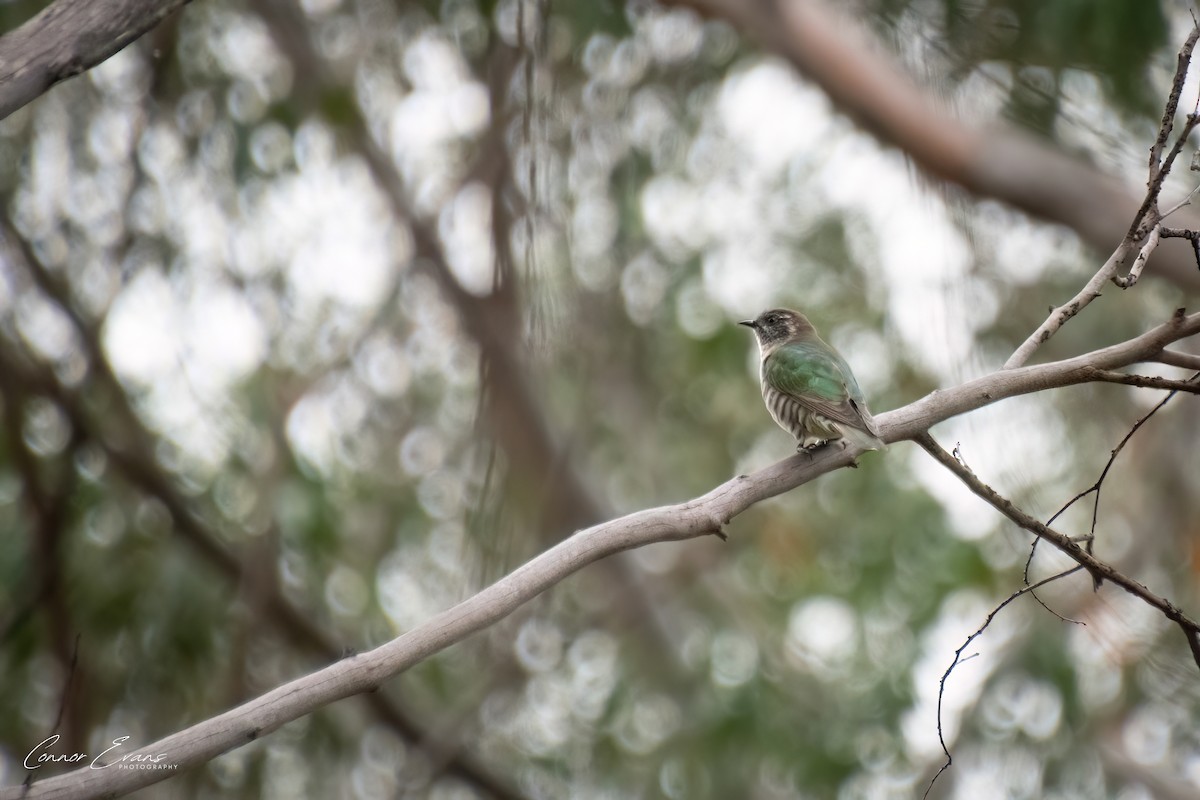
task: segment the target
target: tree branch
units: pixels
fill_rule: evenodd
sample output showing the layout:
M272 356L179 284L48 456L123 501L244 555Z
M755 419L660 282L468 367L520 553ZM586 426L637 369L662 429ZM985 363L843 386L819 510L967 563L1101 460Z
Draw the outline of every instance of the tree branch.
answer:
M1016 524L1053 545L1089 572L1095 580L1107 580L1162 612L1164 616L1178 625L1184 633L1196 664L1200 668L1200 626L1169 601L1155 594L1142 584L1126 576L1115 568L1090 554L1069 537L1050 528L1020 509L977 477L971 469L948 453L926 432L914 438L916 442L936 460L956 475L969 488Z
M946 683L955 668L966 660L961 656L967 647L976 639L981 636L1003 609L1024 594L1031 594L1036 598L1035 590L1050 583L1069 576L1083 569L1083 566L1076 566L1047 577L1033 584L1024 586L1011 594L991 611L980 626L966 638L960 647L956 650L952 661L940 678L936 712L938 738L946 759L931 779L922 797L926 799L940 776L950 768L953 762L951 753L944 737L942 718L943 703Z
M0 120L44 93L57 83L77 75L106 60L151 29L190 0L57 0L22 26L0 38Z
M1122 289L1130 288L1138 281L1150 256L1158 246L1163 233L1158 201L1165 180L1175 160L1192 132L1200 121L1200 115L1190 115L1166 158L1162 160L1162 153L1174 125L1174 118L1195 45L1200 35L1200 27L1193 25L1192 31L1178 53L1177 68L1156 139L1150 151L1147 191L1120 244L1101 268L1071 300L1056 308L1052 308L1048 317L1017 349L1005 363L1005 369L1023 365L1036 350L1068 321L1101 295L1101 288L1109 280ZM1126 276L1117 275L1118 270L1136 247L1140 249Z
M1092 371L1092 380L1100 382L1107 382L1145 388L1161 389L1175 391L1181 391L1194 394L1200 394L1200 384L1196 383L1194 379L1182 380L1174 380L1157 377L1123 373L1107 370L1097 370Z
M1124 276L1119 275L1112 277L1113 283L1123 290L1132 287L1138 281L1149 258L1160 242L1161 226L1156 224L1152 228L1134 260L1133 264L1128 273Z
M1159 363L1191 370L1200 371L1200 355L1190 353L1186 353L1168 349L1164 349L1152 360Z
M1120 268L1128 258L1134 247L1133 241L1126 239L1117 248L1103 265L1074 297L1056 308L1052 308L1048 317L1013 353L1005 363L1004 368L1009 369L1022 366L1039 347L1056 333L1063 325L1101 295L1101 290L1106 282L1115 278Z
M795 455L748 476L739 476L692 500L633 513L580 531L468 599L372 651L348 658L281 686L238 707L139 749L137 753L160 753L183 769L201 764L336 700L376 689L393 676L506 617L524 603L588 565L616 553L658 542L679 541L719 532L725 524L752 505L792 489L834 469L849 465L862 452L853 447ZM939 390L907 406L876 417L886 443L923 436L933 424L1005 398L1087 381L1091 369L1114 369L1158 356L1167 344L1200 331L1200 314L1186 316L1180 311L1171 320L1134 339L1069 360L996 372L950 389ZM27 796L18 789L0 790L0 800L28 798L87 798L126 793L163 779L167 774L155 771L83 769L34 784ZM1083 551L1068 538L1027 519L1088 569L1142 597L1182 626L1196 627L1176 607ZM1001 498L1007 513L1022 514Z

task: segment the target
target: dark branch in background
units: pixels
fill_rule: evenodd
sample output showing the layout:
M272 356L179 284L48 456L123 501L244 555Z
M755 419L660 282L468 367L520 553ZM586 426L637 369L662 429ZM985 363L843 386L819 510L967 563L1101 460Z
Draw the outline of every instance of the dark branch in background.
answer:
M339 126L348 134L354 150L362 157L390 203L395 219L408 227L414 239L414 264L432 277L455 310L464 329L479 346L490 380L492 430L517 468L537 484L550 480L559 492L547 514L554 528L564 533L593 521L604 513L572 468L561 469L556 475L550 468L558 462L558 450L518 353L519 327L512 304L470 294L457 280L448 265L434 229L419 218L410 205L405 184L393 160L376 141L356 105L340 110L351 118ZM301 99L312 111L320 108L318 101L325 93L348 91L329 75L323 60L312 45L306 25L293 4L284 0L259 0L254 4L296 72L296 85L310 96Z
M72 426L70 440L57 461L57 480L52 482L45 474L35 454L24 439L22 414L29 399L28 390L8 371L0 369L0 403L14 462L22 477L23 493L34 521L30 554L32 582L24 602L13 612L0 629L0 645L5 645L40 609L44 610L49 641L65 677L58 718L50 733L59 732L58 722L65 718L64 745L74 747L82 746L86 726L82 706L76 699L81 696L77 687L86 684L86 670L78 665L78 638L65 594L69 588L63 580L61 551L70 508L69 501L79 478L72 459L82 441L79 429Z
M939 741L946 758L929 783L922 797L927 798L937 780L952 764L952 757L944 737L942 718L942 711L945 685L953 670L960 664L974 656L963 657L963 653L970 644L985 632L1000 611L1024 594L1031 593L1036 589L1082 570L1083 566L1076 566L1046 578L1032 585L1028 585L1014 592L994 608L987 616L981 626L968 636L961 646L956 650L952 662L940 677L937 707L937 730Z
M1100 252L1112 252L1141 204L1145 193L1132 191L1123 182L1042 143L1029 134L997 124L987 128L973 127L954 116L915 84L895 60L883 54L883 46L851 18L819 0L666 0L667 4L694 8L706 15L723 18L773 52L781 55L824 90L836 106L881 140L906 152L919 166L937 178L951 182L980 197L997 199L1036 217L1067 225ZM1189 290L1200 289L1200 277L1190 248L1159 248L1150 269ZM1200 228L1200 212L1188 212L1182 227Z
M22 26L0 38L0 120L49 90L54 84L75 76L106 60L151 29L191 0L57 0Z
M479 348L486 376L487 408L491 431L508 456L510 467L530 486L540 487L545 506L539 528L552 533L555 542L570 532L610 517L612 513L592 495L556 440L524 364L514 280L504 282L496 293L481 298L465 290L449 267L434 227L419 217L411 207L404 182L392 158L376 142L367 123L355 105L349 103L339 124L389 200L397 224L407 225L414 239L414 265L430 274L457 313L463 328ZM328 93L347 90L333 78L313 45L306 24L295 5L284 0L257 0L255 7L296 72L296 82L308 110L319 110L319 98ZM636 610L626 621L654 651L664 666L678 666L679 655L665 644L657 610L627 565L618 559L609 566ZM502 133L499 142L486 138L470 176L485 176L498 167L488 165L495 146L503 146ZM516 58L501 58L502 70L509 72L516 67Z

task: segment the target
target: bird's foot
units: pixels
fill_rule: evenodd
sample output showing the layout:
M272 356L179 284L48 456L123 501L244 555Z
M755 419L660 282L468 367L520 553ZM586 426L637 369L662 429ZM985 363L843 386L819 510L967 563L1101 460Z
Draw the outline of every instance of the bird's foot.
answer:
M797 453L805 453L811 458L815 452L829 444L829 440L821 439L814 440L810 439L806 439L798 442L796 448Z

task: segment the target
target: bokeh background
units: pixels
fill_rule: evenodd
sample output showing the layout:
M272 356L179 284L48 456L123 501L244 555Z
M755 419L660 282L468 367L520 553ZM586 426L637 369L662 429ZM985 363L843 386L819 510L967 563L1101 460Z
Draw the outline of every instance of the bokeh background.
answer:
M25 781L24 754L57 731L56 752L98 752L117 735L143 745L355 650L365 650L412 628L589 522L688 497L791 452L759 399L753 338L734 322L777 304L801 308L852 364L876 413L997 368L1046 313L1075 292L1104 259L1069 232L935 183L838 114L822 92L725 23L646 3L340 0L198 0L113 58L0 122L0 785ZM908 443L749 510L729 526L730 537L651 547L589 567L501 623L414 668L374 695L340 702L140 795L145 797L534 798L907 798L919 796L942 761L936 714L940 676L992 607L1020 587L1030 541ZM1179 631L1137 601L1078 575L1041 592L1052 613L1026 596L1002 612L946 683L941 722L956 759L933 798L1193 798L1200 794L1200 681ZM1138 186L1190 16L1187 3L1122 0L863 0L847 8L927 90L972 124L1013 124ZM986 480L1043 519L1097 478L1112 448L1163 393L1100 384L1009 400L934 429ZM1100 504L1097 553L1188 609L1200 602L1196 399L1179 396L1137 434L1112 469ZM1193 298L1152 274L1127 293L1112 289L1038 353L1044 359L1076 354L1141 332ZM0 4L0 27L12 30L44 4ZM1066 564L1044 548L1030 566L1036 580ZM1092 511L1085 501L1059 527L1084 534ZM1165 201L1180 199L1197 181L1182 169Z

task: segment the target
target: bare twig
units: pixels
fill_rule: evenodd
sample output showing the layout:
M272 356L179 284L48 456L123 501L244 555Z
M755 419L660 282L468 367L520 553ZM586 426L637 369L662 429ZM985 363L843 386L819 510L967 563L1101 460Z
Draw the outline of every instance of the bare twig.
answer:
M1091 375L1092 380L1127 385L1136 387L1179 391L1196 394L1200 392L1200 383L1197 383L1195 377L1184 380L1175 380L1158 377L1123 373L1107 370L1095 370Z
M1110 581L1160 611L1168 619L1176 623L1184 633L1198 667L1200 667L1200 626L1169 601L1155 594L1142 584L1126 576L1107 563L1101 561L1082 548L1071 538L1050 528L1021 510L978 478L970 469L945 452L927 432L913 439L926 451L955 474L974 492L1019 526L1053 545L1088 571L1094 579Z
M1124 290L1136 284L1150 256L1160 243L1161 225L1154 225L1139 251L1129 272L1124 276L1117 275L1112 278L1113 283Z
M1101 290L1105 283L1116 276L1121 266L1128 258L1134 247L1132 242L1125 240L1113 252L1105 263L1075 296L1065 303L1052 310L1047 318L1017 349L1004 364L1004 369L1011 369L1023 365L1038 347L1050 338L1068 321L1101 295Z
M1192 200L1200 191L1200 185L1196 185L1187 195L1161 214L1161 219L1165 220L1180 210L1190 205Z
M1139 239L1144 225L1156 224L1162 217L1157 210L1157 202L1164 182L1175 160L1186 144L1187 140L1200 122L1200 114L1193 113L1187 116L1184 126L1167 157L1157 172L1153 172L1146 197L1127 234L1128 238ZM1188 43L1194 44L1197 29L1194 28ZM1189 56L1191 51L1189 46L1188 52Z
M1200 370L1200 355L1191 353L1186 353L1164 348L1156 357L1151 360L1164 364L1192 370Z
M1150 149L1148 169L1149 175L1148 183L1152 182L1166 171L1160 163L1162 154L1174 125L1174 120L1187 75L1193 50L1200 36L1200 27L1194 26L1177 55L1177 66L1161 120L1158 136Z
M1163 227L1160 234L1164 238L1181 238L1189 240L1192 246L1195 257L1196 265L1200 269L1200 230L1189 229L1167 228Z
M1180 391L1198 392L1200 385L1196 381L1200 372L1185 382L1171 381L1161 381L1168 386L1159 385L1152 388L1170 388L1169 394L1144 415L1138 419L1113 450L1100 475L1093 485L1074 496L1049 519L1046 524L1050 525L1080 499L1094 493L1093 509L1089 534L1086 540L1088 553L1093 551L1096 527L1098 522L1098 510L1103 484L1117 457L1136 432ZM1136 385L1149 385L1159 380L1142 376L1132 376L1097 369L1098 380L1107 380L1104 376L1111 376L1121 379L1114 382ZM1147 382L1145 383L1132 383L1132 378ZM1029 561L1026 565L1026 579L1028 576ZM1096 587L1099 588L1099 582L1096 578ZM1034 553L1031 548L1030 561Z
M1063 305L1052 309L1048 317L1016 350L1005 363L1005 369L1023 365L1038 347L1051 337L1068 321L1100 295L1103 284L1109 279L1121 288L1129 288L1137 282L1152 252L1157 248L1162 233L1158 201L1164 181L1191 133L1200 122L1200 115L1190 114L1166 158L1162 159L1162 152L1171 134L1182 88L1185 82L1195 44L1200 36L1200 27L1194 26L1178 55L1176 72L1160 124L1159 133L1150 151L1147 191L1120 244L1101 268L1076 296ZM1139 252L1128 274L1120 277L1117 272L1136 246ZM1200 261L1200 249L1196 255Z
M968 636L961 646L956 650L951 663L940 678L937 705L937 731L940 744L946 757L945 761L931 779L922 797L927 798L937 780L952 764L953 759L945 739L942 721L943 702L946 682L955 668L973 656L963 657L965 649L988 628L999 612L1021 596L1028 593L1032 594L1036 589L1055 581L1069 576L1085 568L1076 566L1041 580L1035 584L1027 585L1014 592L996 606L987 616L981 626Z
M1195 381L1200 375L1195 375L1187 381L1174 381L1152 377L1132 375L1106 370L1096 370L1091 373L1092 379L1149 388L1169 389L1170 393L1147 413L1138 419L1114 449L1095 483L1074 496L1047 520L1046 525L1053 525L1055 521L1080 499L1094 493L1093 509L1089 533L1085 540L1087 553L1093 552L1098 518L1098 510L1103 484L1116 458L1135 433L1179 391L1200 393L1200 385ZM1031 565L1040 539L1034 539L1024 569L1024 580L1028 584ZM1099 589L1099 580L1094 577L1095 588Z

